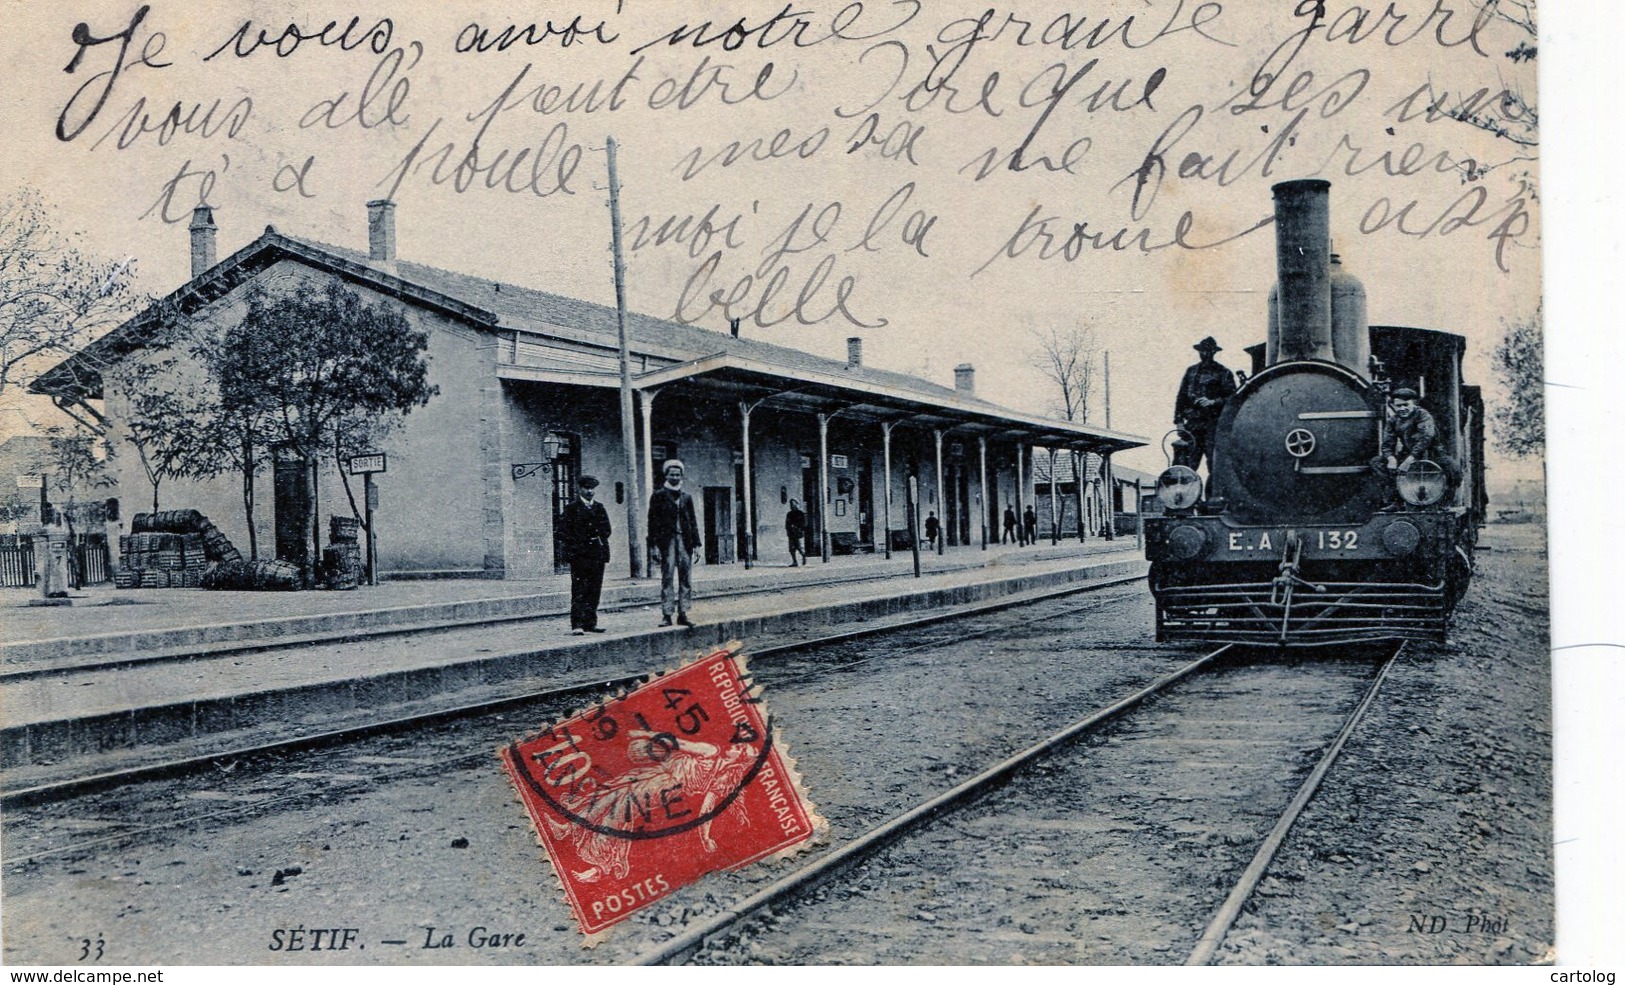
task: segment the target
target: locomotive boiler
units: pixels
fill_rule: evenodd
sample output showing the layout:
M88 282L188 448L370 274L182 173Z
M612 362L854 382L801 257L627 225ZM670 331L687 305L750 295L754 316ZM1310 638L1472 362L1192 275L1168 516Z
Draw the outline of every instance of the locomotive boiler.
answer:
M1328 181L1298 180L1274 185L1278 281L1270 296L1267 341L1248 349L1253 365L1223 409L1214 434L1206 485L1189 465L1174 463L1158 477L1156 497L1162 513L1147 518L1145 544L1159 640L1233 641L1298 646L1386 639L1444 639L1454 606L1468 587L1486 504L1483 489L1483 407L1479 389L1462 381L1463 337L1426 329L1367 325L1364 289L1330 254ZM1394 392L1409 389L1438 428L1428 456L1392 471L1381 454Z

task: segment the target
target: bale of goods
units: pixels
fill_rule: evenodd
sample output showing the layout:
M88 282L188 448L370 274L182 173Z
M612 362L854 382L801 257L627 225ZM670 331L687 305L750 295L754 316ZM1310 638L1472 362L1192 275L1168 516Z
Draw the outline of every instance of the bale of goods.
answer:
M201 533L205 553L208 560L218 562L235 562L243 560L242 555L234 546L224 534L210 523Z
M201 575L199 583L204 589L223 590L293 590L300 587L301 573L299 566L281 560L251 562L239 560L216 564Z
M178 533L201 532L204 525L213 526L200 512L194 509L166 510L153 513L139 513L132 518L131 525L132 533L148 533L155 532Z
M360 521L354 517L331 515L330 520L330 535L329 540L334 543L354 543L358 542L361 529Z
M352 542L346 544L341 542L329 546L323 550L322 581L326 588L333 590L348 590L357 588L364 574L364 567L358 545Z

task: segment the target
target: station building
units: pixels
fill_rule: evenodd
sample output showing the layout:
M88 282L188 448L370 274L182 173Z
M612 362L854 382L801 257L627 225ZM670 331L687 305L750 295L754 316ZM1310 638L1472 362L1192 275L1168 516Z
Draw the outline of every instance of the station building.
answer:
M861 338L850 338L845 362L700 327L628 312L626 318L635 414L636 474L627 474L622 444L617 311L601 305L398 259L393 202L369 202L369 245L365 252L294 237L268 226L259 238L217 263L212 210L200 206L191 223L193 277L171 295L41 376L31 388L105 429L126 514L151 507L152 488L125 436L121 417L128 400L107 368L124 359L149 359L158 311L179 311L222 328L242 321L248 289L312 290L336 278L368 298L398 303L412 326L427 333L429 380L440 393L410 413L384 443L388 472L379 476L378 561L382 577L537 578L560 570L553 527L581 474L594 474L615 528L610 571L628 571L627 497L634 498L640 520L665 458L681 458L701 525L704 564L788 562L785 516L793 498L807 514L806 554L811 558L908 549L910 482L917 486L919 531L934 512L944 534L939 550L996 544L1003 507L1034 502L1034 447L1103 456L1145 444L1136 436L1015 411L976 397L974 367L958 366L952 387L864 364ZM262 556L305 557L299 528L306 496L316 496L321 513L350 513L349 498L333 462L316 471L280 459L255 481L255 529ZM170 480L161 484L161 507L200 509L241 548L248 534L240 474L204 481Z

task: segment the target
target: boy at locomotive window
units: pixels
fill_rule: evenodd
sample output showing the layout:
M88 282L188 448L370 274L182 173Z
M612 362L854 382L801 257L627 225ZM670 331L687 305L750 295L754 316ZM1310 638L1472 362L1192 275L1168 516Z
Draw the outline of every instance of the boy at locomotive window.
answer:
M571 630L576 635L605 632L597 626L597 614L605 568L609 559L611 528L609 517L602 503L593 502L599 479L590 475L583 475L577 480L578 497L564 507L559 526L562 552L571 569Z
M1444 448L1439 441L1439 430L1433 415L1419 405L1417 391L1408 387L1402 387L1393 391L1379 455L1372 465L1392 476L1409 469L1416 461L1432 461L1445 471L1448 490L1453 490L1459 480L1459 472L1453 459L1444 453ZM1397 492L1392 502L1398 503Z
M1196 469L1205 458L1210 474L1212 470L1212 453L1216 428L1226 403L1237 391L1234 373L1214 359L1214 354L1223 348L1210 336L1193 345L1201 360L1186 370L1179 389L1174 414L1174 423L1191 434L1191 442L1181 450L1180 459L1174 463Z
M675 612L677 624L692 626L687 614L692 598L691 572L695 553L701 544L693 499L682 487L685 468L680 460L672 459L663 464L665 484L651 496L648 514L649 543L662 572L662 626L670 626Z

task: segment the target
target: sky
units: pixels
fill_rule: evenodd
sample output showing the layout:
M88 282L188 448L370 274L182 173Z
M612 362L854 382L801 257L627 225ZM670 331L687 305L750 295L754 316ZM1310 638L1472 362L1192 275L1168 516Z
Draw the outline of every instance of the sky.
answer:
M1372 322L1439 328L1469 337L1468 378L1490 386L1489 353L1505 322L1534 313L1540 286L1538 167L1511 143L1447 117L1466 100L1494 118L1503 88L1534 98L1533 66L1507 59L1520 34L1501 21L1475 23L1468 3L1398 2L1388 14L1333 2L1318 23L1287 6L1166 0L1017 8L910 4L680 5L629 1L616 5L327 5L272 3L137 7L117 4L12 5L0 52L11 85L0 165L14 183L36 186L92 253L133 263L144 291L166 293L188 276L187 219L200 198L215 207L222 257L273 225L291 234L363 249L368 199L394 197L402 258L613 304L605 137L617 139L630 307L723 331L734 314L749 336L842 359L847 336L863 336L866 362L950 383L955 364L975 364L979 395L1027 411L1049 410L1053 388L1031 367L1032 332L1088 324L1111 356L1113 427L1157 441L1169 426L1173 392L1199 338L1214 335L1233 369L1264 332L1264 297L1274 279L1269 185L1300 176L1330 179L1334 247L1367 288ZM1160 452L1124 455L1124 464L1157 471ZM1104 421L1102 393L1089 416Z

